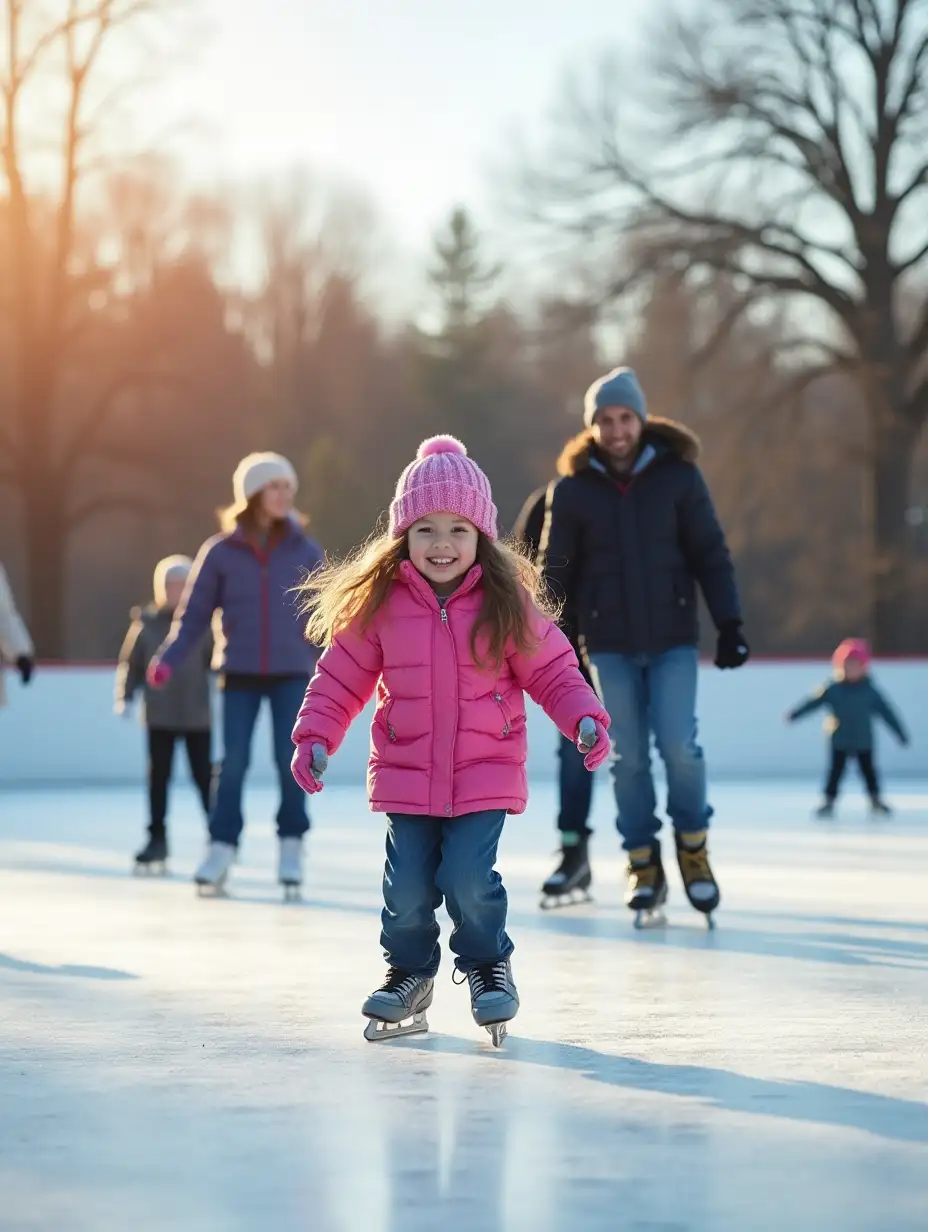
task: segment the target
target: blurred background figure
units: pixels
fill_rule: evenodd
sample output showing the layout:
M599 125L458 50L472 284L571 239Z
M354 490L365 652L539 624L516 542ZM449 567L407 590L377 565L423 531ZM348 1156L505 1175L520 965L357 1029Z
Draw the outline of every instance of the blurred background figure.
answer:
M857 761L870 799L872 813L886 816L892 811L882 798L878 774L874 760L874 719L881 718L905 748L910 739L896 711L870 677L870 645L863 639L851 638L842 642L833 654L834 679L824 684L786 715L787 722L793 722L823 707L830 712L825 722L825 733L830 735L831 753L823 801L816 814L820 818L832 818L847 762L854 757Z
M0 708L5 704L5 690L2 666L7 663L15 665L25 686L30 683L34 670L34 650L29 634L17 608L4 566L0 562Z
M131 625L120 652L116 681L115 712L129 716L136 693L144 691L143 719L147 730L149 810L148 841L136 856L136 872L165 871L169 852L166 828L168 794L176 742L184 740L190 769L208 820L210 807L212 724L209 674L214 646L210 630L203 634L199 644L162 689L154 690L146 681L146 670L168 635L193 563L189 557L177 555L161 559L154 572L154 601L144 609L133 609Z
M223 756L211 810L209 849L194 877L201 890L222 891L235 857L243 826L242 799L254 732L263 699L271 708L274 750L281 796L276 822L280 841L278 879L290 895L302 884L302 837L310 826L304 794L290 773L291 732L319 651L306 641L294 589L323 562L321 548L305 534L303 517L293 510L298 478L290 461L276 453L254 453L241 460L233 476L234 504L220 514L222 531L202 545L165 647L148 668L147 679L155 689L163 688L202 641L218 608L222 610L222 631L225 644L221 678L222 698Z

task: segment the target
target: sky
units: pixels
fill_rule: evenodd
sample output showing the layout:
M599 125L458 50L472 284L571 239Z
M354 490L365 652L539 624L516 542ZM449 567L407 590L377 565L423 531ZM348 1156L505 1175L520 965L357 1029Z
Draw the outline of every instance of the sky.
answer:
M206 0L210 37L193 71L184 76L183 104L205 121L209 137L204 159L235 175L250 176L303 164L348 180L366 190L376 202L387 227L401 245L419 250L453 205L463 201L481 213L493 199L492 170L508 153L510 132L539 125L553 101L565 70L580 68L606 49L633 43L636 10L643 14L646 0L263 0Z

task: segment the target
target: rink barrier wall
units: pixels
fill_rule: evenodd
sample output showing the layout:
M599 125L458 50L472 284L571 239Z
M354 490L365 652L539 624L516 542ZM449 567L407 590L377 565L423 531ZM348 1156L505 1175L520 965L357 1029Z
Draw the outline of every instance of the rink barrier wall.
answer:
M8 673L8 707L0 711L0 787L43 785L116 785L138 783L145 770L144 740L137 718L125 719L113 715L114 667L95 665L44 665L25 689L14 672ZM824 763L826 743L819 714L787 727L782 715L831 674L827 661L758 660L737 671L720 672L708 664L700 665L700 734L711 776L728 779L820 777ZM874 677L901 714L913 740L910 749L901 749L885 727L877 727L878 763L889 777L928 777L928 659L883 660L874 665ZM351 728L341 750L331 761L326 781L334 783L365 782L371 711L370 706ZM535 706L528 702L529 775L540 780L555 777L557 736L551 724ZM257 782L273 779L270 726L265 707L256 736L251 770ZM180 754L176 762L180 775L186 776L185 758Z

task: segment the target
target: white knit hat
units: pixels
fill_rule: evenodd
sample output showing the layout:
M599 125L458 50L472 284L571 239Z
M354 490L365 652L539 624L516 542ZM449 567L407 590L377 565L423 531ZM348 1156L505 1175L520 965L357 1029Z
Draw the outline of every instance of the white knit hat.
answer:
M166 585L172 581L186 581L191 571L193 563L189 557L182 555L171 555L158 562L154 572L153 591L156 602L160 607L166 603Z
M289 483L295 493L298 487L297 475L291 463L285 457L273 452L256 452L245 457L237 466L233 476L233 490L235 505L246 506L249 500L271 483L281 479Z

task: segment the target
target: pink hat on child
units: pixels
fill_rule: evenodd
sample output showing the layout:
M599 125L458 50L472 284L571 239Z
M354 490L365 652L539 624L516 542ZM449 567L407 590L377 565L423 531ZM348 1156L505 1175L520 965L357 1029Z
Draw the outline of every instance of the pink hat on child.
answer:
M438 436L425 440L419 447L415 460L406 467L400 477L390 509L390 534L398 539L418 520L442 512L455 514L471 522L492 541L497 538L497 510L493 502L490 484L485 474L468 456L465 446L456 438L449 436Z
M850 638L843 641L837 648L832 657L832 663L835 668L842 668L848 660L853 659L858 661L865 667L869 666L871 659L871 654L868 642L864 639Z

